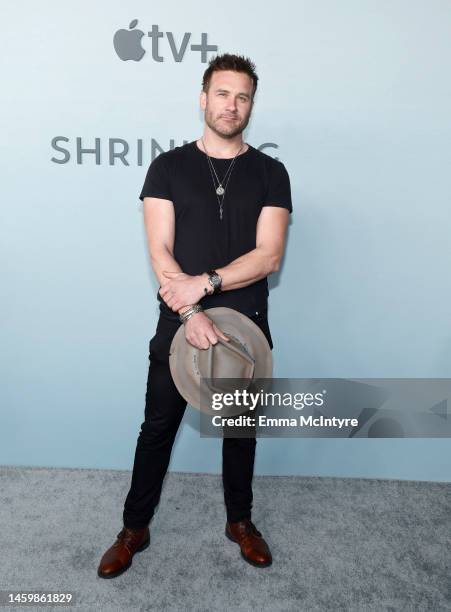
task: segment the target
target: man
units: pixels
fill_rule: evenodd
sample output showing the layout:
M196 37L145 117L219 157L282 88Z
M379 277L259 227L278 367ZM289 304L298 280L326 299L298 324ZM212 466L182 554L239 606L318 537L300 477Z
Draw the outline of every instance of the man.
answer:
M107 578L117 576L130 567L133 555L149 545L149 524L159 500L175 437L187 404L176 388L169 370L169 347L179 325L184 324L186 340L199 349L206 349L227 337L201 309L219 306L231 307L250 317L262 330L273 349L267 317L268 275L278 269L284 252L286 229L292 208L289 177L283 164L243 141L242 134L250 119L258 80L253 62L241 56L225 54L211 60L203 78L200 105L205 117L203 136L199 139L161 154L150 164L140 197L144 206L144 218L152 266L159 283L160 314L156 332L149 345L149 368L144 419L138 439L130 488L124 504L123 527L115 542L102 557L97 575ZM272 561L269 547L251 520L252 488L256 438L223 438L223 486L227 515L226 536L239 545L244 559L257 567L267 567Z

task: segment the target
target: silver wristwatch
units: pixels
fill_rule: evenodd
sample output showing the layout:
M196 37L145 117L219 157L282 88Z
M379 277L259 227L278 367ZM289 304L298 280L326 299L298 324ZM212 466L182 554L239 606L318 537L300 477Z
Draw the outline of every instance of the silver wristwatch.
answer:
M214 270L210 270L207 272L208 276L208 281L211 286L213 289L213 293L215 294L220 292L221 290L222 279L220 275Z

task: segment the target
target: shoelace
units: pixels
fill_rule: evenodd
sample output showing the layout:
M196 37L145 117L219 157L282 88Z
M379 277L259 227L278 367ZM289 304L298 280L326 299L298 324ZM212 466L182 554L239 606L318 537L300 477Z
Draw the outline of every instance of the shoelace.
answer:
M117 540L114 545L116 547L122 544L127 548L130 553L132 553L131 547L133 544L135 538L134 534L125 528L123 528L117 535Z
M249 539L252 535L256 535L260 537L262 536L261 532L258 530L251 520L249 520L245 522L245 528L244 535L242 539L242 543L243 543Z

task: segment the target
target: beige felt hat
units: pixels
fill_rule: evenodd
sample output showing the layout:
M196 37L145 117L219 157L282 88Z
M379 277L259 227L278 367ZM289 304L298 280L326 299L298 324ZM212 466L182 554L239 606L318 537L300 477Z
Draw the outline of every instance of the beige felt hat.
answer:
M185 338L184 324L180 326L173 338L169 353L169 362L171 374L177 389L190 405L204 412L210 412L208 408L209 402L205 400L204 393L230 393L237 389L251 389L254 379L271 379L273 366L271 349L264 333L249 317L233 309L225 307L217 307L204 310L206 314L225 335L229 337L229 342L219 339L217 345L212 345L207 349L198 349L191 345ZM232 409L228 412L233 413Z

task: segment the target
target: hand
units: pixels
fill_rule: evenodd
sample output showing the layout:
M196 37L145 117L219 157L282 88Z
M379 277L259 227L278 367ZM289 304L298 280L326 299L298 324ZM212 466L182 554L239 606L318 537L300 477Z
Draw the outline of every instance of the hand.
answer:
M218 344L218 337L228 342L229 339L213 322L204 312L199 312L191 316L185 324L185 339L193 346L200 349L208 349L212 345Z
M184 306L196 303L205 295L204 287L208 286L208 282L203 275L192 276L181 272L175 272L163 271L163 275L169 280L160 287L159 293L166 303L173 311L177 312Z

